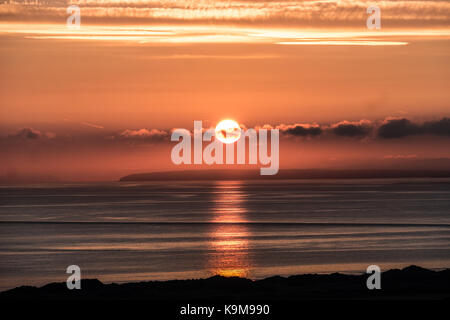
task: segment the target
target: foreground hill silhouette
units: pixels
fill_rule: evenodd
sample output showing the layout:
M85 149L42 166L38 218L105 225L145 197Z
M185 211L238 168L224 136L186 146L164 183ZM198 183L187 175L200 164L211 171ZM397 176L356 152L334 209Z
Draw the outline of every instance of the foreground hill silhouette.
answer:
M390 170L384 169L362 170L330 170L308 169L290 169L280 170L277 175L269 176L261 176L259 169L248 170L240 169L206 169L204 170L186 170L133 174L122 177L119 181L157 181L180 180L252 180L275 179L347 179L351 178L355 179L378 178L450 178L450 170Z
M395 269L383 272L381 276L381 290L368 290L366 286L367 274L355 275L346 275L337 273L324 275L313 274L297 275L285 278L277 276L255 281L243 278L233 277L228 278L216 276L207 279L187 280L158 281L118 284L104 284L96 279L90 279L82 280L80 290L68 290L65 283L51 283L39 288L28 286L20 287L0 293L0 300L20 300L24 299L43 300L70 300L74 299L87 300L107 300L111 299L132 300L168 301L236 301L240 300L275 301L338 299L450 299L450 269L439 271L433 271L414 266L410 266L401 270Z

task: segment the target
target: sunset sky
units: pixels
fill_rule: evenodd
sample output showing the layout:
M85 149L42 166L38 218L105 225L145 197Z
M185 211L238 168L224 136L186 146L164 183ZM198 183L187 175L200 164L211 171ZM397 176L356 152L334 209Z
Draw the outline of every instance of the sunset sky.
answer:
M50 1L0 1L0 178L6 181L17 179L42 180L53 178L61 180L112 180L130 173L192 168L177 167L170 162L170 133L173 128L193 129L193 120L203 120L204 126L213 127L222 119L233 119L248 128L268 125L281 131L280 168L450 168L450 1L263 1L104 0ZM366 28L367 9L373 3L381 8L381 30L370 30ZM66 28L67 7L70 3L81 7L81 29Z

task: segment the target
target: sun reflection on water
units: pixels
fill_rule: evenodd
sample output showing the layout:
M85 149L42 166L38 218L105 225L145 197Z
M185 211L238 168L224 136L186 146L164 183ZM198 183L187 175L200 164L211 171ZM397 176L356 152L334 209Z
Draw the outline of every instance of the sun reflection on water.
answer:
M214 190L215 198L211 221L213 224L210 236L210 252L208 260L208 268L213 274L231 277L231 276L248 277L250 268L249 249L249 240L250 232L244 223L247 222L246 215L245 201L246 195L242 189L242 182L238 181L218 181Z

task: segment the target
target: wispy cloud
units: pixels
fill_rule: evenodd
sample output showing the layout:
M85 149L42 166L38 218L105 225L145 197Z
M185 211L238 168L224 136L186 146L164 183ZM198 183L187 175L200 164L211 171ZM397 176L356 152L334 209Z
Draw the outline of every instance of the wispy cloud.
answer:
M98 129L104 129L104 127L100 125L87 122L81 122L81 124L86 126Z
M395 155L386 155L382 158L385 159L397 159L395 160L404 159L414 159L418 158L418 155L416 154L408 154L404 155L402 154L399 154Z
M197 23L228 23L277 25L292 26L335 26L364 25L367 17L366 8L375 2L367 0L329 0L325 1L291 0L270 1L260 0L232 0L228 1L222 0L193 1L189 0L75 0L70 3L78 5L82 8L82 15L86 22L134 22L139 21L150 23L169 22L186 24ZM449 26L450 16L450 2L435 0L430 1L382 1L376 2L382 11L383 26L398 26L405 27L431 25ZM0 19L5 20L23 20L60 21L67 17L65 1L44 2L37 5L32 5L16 0L13 4L0 4Z
M125 139L131 142L160 142L168 140L169 134L167 131L159 129L149 129L144 128L140 129L126 129L116 136L120 139Z
M416 30L383 30L375 32L368 30L356 31L335 29L331 30L313 29L279 29L219 26L97 26L91 26L87 25L78 30L67 29L65 25L47 24L23 24L9 23L0 25L0 34L10 34L33 39L119 42L132 45L161 44L217 43L243 43L283 45L362 46L393 46L406 45L414 39L433 38L450 38L450 29ZM233 56L212 54L199 56L193 55L148 56L149 59L186 59L211 58L233 58ZM259 54L235 56L236 59L257 59L271 58L275 56Z
M373 41L361 40L357 39L352 41L324 41L320 40L316 41L299 41L283 42L279 42L276 44L285 45L326 45L331 46L329 45L338 46L390 46L407 45L409 42L399 41Z

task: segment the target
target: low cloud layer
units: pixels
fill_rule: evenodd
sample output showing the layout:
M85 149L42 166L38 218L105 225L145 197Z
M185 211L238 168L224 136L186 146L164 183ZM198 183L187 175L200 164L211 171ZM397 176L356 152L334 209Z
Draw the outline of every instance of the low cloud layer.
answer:
M343 121L336 124L332 125L331 130L334 134L338 136L355 137L363 137L368 136L372 132L373 128L371 122L367 120L362 120L358 122Z
M46 138L50 139L55 137L56 136L54 133L50 132L42 132L36 129L30 127L26 127L21 129L15 133L8 135L7 139L11 139L15 140L19 139L24 140L37 140L42 138Z
M311 137L318 136L322 134L322 129L317 125L302 124L286 125L283 124L276 127L278 129L283 133L289 135L303 137Z
M424 132L429 134L446 136L450 136L450 118L443 118L441 119L442 120L425 122L423 126L423 128Z
M450 118L442 118L441 120L429 121L422 123L415 123L405 118L400 119L387 119L378 129L378 137L385 139L389 139L400 138L408 136L417 135L427 135L446 136L450 136Z
M404 118L388 118L381 122L372 122L368 120L361 120L356 122L344 121L329 125L305 124L299 124L291 125L283 124L276 126L283 134L292 136L303 137L316 137L325 135L330 136L356 138L393 139L397 139L412 136L426 135L437 136L450 136L450 118L445 117L441 119L422 122L417 122Z
M386 139L396 138L400 138L411 135L422 134L423 131L420 125L414 123L407 119L403 118L404 119L393 119L385 121L385 123L379 127L378 132L378 137Z
M312 139L319 139L323 137L328 139L377 140L385 140L400 139L412 136L431 136L450 137L450 118L445 117L440 119L421 122L417 121L413 121L405 118L387 118L382 121L371 121L367 120L353 121L342 121L332 124L307 124L303 123L254 126L256 130L263 128L268 129L279 129L281 136L285 138ZM34 128L27 127L19 129L15 132L0 138L0 142L12 141L15 145L18 141L31 141L57 140L66 141L70 138L73 141L77 141L82 144L98 144L107 142L114 144L163 144L170 143L171 129L147 128L126 129L118 132L109 132L101 133L99 129L95 134L84 135L81 135L78 140L76 135L69 135L61 133L56 134L52 132L44 131ZM244 129L248 127L242 126ZM185 128L190 130L193 128Z
M38 130L31 128L24 128L20 130L15 134L8 136L11 138L16 138L31 139L31 140L40 138L41 134L42 133Z

